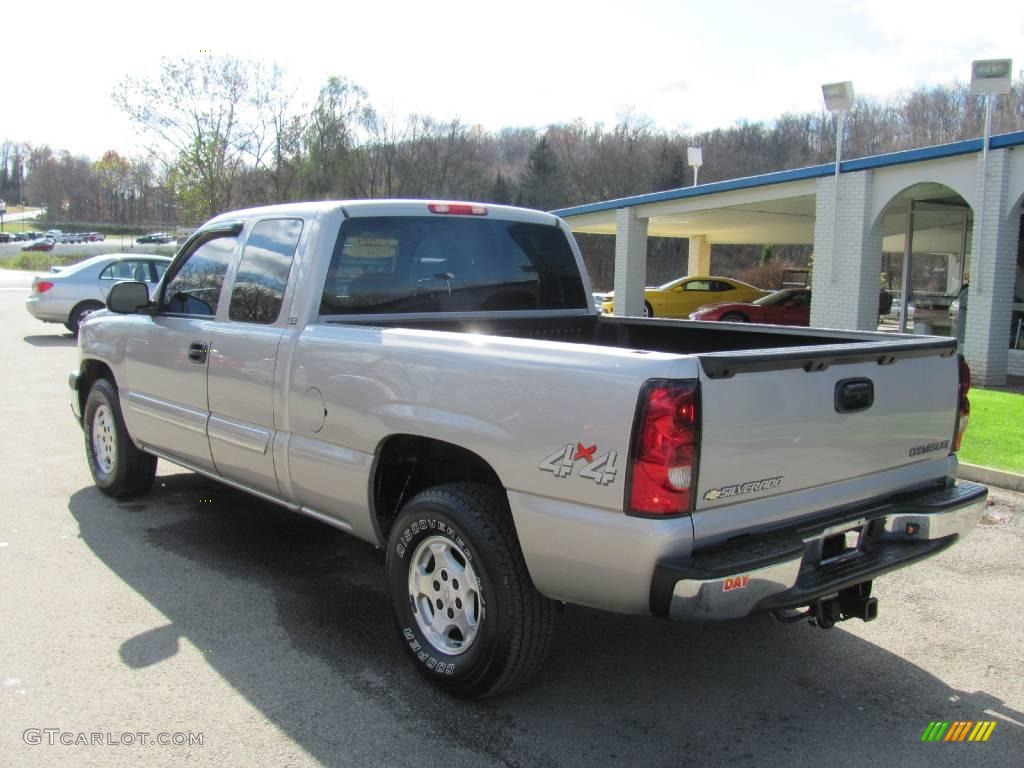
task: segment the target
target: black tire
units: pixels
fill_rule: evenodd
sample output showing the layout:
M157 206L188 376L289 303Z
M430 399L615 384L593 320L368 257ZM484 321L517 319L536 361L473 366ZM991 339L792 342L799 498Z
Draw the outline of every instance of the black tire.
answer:
M644 317L654 317L653 308L650 303L645 301L644 308Z
M133 444L124 423L116 387L107 379L101 378L94 382L86 399L83 416L83 424L87 461L96 486L104 493L115 498L130 498L146 494L153 484L157 465L157 458L140 450ZM108 457L110 462L106 463L103 456L97 454L96 444L110 446ZM97 412L106 407L107 418L97 419ZM96 430L102 430L97 442L93 440Z
M65 326L71 333L77 336L82 322L91 313L104 308L103 304L93 301L85 301L74 307Z
M406 503L390 531L386 561L386 575L400 639L416 670L431 683L454 696L473 698L498 694L522 685L540 669L549 649L555 604L537 592L528 574L503 490L475 483L454 483L425 490ZM450 653L428 638L420 624L410 585L412 571L424 553L435 564L426 577L449 591L419 598L426 599L431 615L435 596L448 601L447 616L452 617L451 609L471 609L454 599L458 570L450 575L432 559L428 540L438 546L454 545L451 550L464 556L463 571L475 571L477 585L475 610L478 620L474 634L463 649ZM426 617L423 602L418 602L420 615ZM463 633L456 630L456 643Z
M721 319L722 322L740 322L744 323L749 322L749 319L741 313L737 312L728 312Z

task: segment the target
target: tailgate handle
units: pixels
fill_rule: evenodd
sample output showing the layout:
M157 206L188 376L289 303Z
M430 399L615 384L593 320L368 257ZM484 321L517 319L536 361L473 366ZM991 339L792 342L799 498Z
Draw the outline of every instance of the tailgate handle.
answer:
M866 410L873 404L874 393L873 382L865 377L840 380L835 387L835 410L839 413L848 413Z

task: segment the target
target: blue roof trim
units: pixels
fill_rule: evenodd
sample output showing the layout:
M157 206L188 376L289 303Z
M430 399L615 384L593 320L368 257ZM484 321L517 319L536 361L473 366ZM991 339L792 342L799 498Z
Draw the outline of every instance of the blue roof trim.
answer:
M563 218L616 209L732 191L833 175L835 171L835 163L777 172L652 193L645 194L554 210L550 212ZM851 172L980 152L982 148L981 138L843 161L840 166L840 173ZM990 148L995 149L1024 145L1024 131L990 137Z

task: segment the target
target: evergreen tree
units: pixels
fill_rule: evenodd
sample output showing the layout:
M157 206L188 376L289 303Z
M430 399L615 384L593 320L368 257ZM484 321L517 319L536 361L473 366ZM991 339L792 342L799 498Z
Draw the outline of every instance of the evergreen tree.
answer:
M542 210L552 210L566 203L565 181L557 158L546 137L542 137L531 152L527 163L527 167L521 185L521 195L525 206Z
M764 246L759 262L761 266L767 266L774 258L774 249L772 244L768 244Z
M674 148L667 140L661 146L658 157L655 182L655 190L660 191L680 188L684 186L686 182L685 177L687 168L684 162L681 152Z
M507 178L499 171L498 171L489 196L489 201L498 204L510 204L512 201L512 193Z

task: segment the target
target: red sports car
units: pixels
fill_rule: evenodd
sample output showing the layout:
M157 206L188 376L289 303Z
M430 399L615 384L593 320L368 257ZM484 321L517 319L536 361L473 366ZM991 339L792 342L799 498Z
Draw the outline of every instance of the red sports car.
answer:
M20 250L24 251L52 251L54 246L54 241L47 239L43 239L32 243L32 244L25 246Z
M717 303L704 305L688 316L692 320L699 320L733 322L746 322L785 325L808 326L810 309L811 293L806 287L780 290L750 303Z

